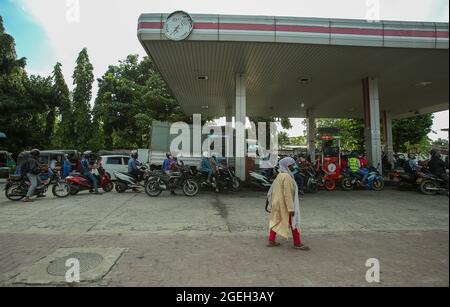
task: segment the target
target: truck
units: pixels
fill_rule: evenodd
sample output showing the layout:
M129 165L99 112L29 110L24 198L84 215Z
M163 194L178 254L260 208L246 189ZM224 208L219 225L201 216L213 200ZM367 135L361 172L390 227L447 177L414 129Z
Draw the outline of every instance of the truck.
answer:
M190 153L183 155L176 151L172 152L170 147L173 140L179 136L176 134L170 134L170 123L157 121L154 121L152 125L151 134L151 143L148 152L144 149L140 150L139 153L140 160L146 162L154 168L162 167L163 162L166 158L166 153L171 152L175 157L179 157L183 161L186 166L197 167L200 165L201 157L193 155L193 133L192 125L189 126L190 130ZM225 157L225 145L226 137L222 132L222 137L223 147L222 152L214 152L218 157ZM201 134L201 143L202 143L209 138L217 138L217 136ZM234 159L227 159L229 165L234 165ZM144 161L143 157L148 157L148 159Z

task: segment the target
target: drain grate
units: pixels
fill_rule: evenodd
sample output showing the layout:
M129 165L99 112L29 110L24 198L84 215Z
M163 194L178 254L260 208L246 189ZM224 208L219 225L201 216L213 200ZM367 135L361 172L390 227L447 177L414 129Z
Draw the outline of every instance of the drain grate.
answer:
M103 257L99 254L95 253L82 253L74 252L67 256L63 257L57 258L48 265L47 269L47 273L54 276L65 276L67 271L66 262L69 259L73 258L78 260L80 265L80 273L84 273L93 269L100 265L103 261Z

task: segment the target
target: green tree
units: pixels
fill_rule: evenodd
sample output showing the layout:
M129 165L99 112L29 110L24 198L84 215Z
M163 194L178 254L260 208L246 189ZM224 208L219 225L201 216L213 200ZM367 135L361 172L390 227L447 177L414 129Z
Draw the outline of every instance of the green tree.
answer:
M34 130L31 122L32 114L30 111L30 101L24 83L27 79L25 70L26 58L17 59L14 38L5 32L3 24L3 20L0 15L0 131L6 133L8 139L4 141L4 145L9 151L16 152L28 147L33 143L32 134Z
M68 87L65 81L62 71L62 63L57 63L54 68L53 73L53 90L58 107L59 122L56 131L56 135L55 139L53 143L55 148L72 148L73 126L73 116L72 103L70 97L70 92Z
M30 132L31 140L30 144L33 147L44 148L48 148L51 144L54 135L56 118L56 112L57 102L54 95L51 77L32 76L32 75L23 82L27 93L28 104L26 109L30 114Z
M279 149L283 149L285 145L290 145L290 140L288 134L285 132L282 132L278 133L278 141Z
M104 145L107 149L120 148L147 148L150 141L150 128L153 120L173 122L182 121L190 122L191 118L184 114L179 104L170 94L167 86L148 57L144 57L140 62L138 55L130 55L124 60L120 61L118 66L110 66L105 74L99 80L99 89L94 108L94 122L98 121L104 136Z
M427 135L432 131L431 128L433 124L433 117L432 113L427 115L422 115L411 118L394 120L392 125L393 129L394 152L404 152L408 150L406 143L413 145L423 144L428 141Z
M80 52L76 61L76 65L73 77L73 83L75 86L73 93L73 145L77 148L83 150L88 149L93 136L93 132L90 103L92 96L92 87L94 79L93 71L93 67L89 59L88 53L86 47Z
M296 136L298 137L293 137L289 138L289 143L290 145L301 146L306 146L307 144L307 142L306 137L302 136Z

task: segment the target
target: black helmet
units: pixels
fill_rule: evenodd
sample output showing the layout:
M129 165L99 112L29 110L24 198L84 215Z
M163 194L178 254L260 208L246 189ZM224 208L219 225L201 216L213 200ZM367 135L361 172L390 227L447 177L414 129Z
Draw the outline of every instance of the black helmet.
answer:
M168 153L167 151L166 156L168 159L172 157L172 155L169 151Z
M38 149L33 149L30 151L30 155L35 158L38 158L40 155L40 150Z
M137 150L133 150L131 153L131 157L135 159L139 158L138 157L138 151Z
M433 157L437 155L438 153L439 152L435 149L433 149L430 151L430 155Z

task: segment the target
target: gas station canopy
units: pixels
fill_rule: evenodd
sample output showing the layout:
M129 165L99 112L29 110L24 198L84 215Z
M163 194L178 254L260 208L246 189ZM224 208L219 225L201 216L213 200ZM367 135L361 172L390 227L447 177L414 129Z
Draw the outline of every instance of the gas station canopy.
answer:
M380 109L390 111L393 118L404 117L446 110L449 106L449 48L448 23L427 23L384 21L371 23L366 21L310 18L298 18L251 16L191 15L193 25L191 34L183 40L175 41L167 38L165 24L169 14L144 14L139 18L138 37L146 51L153 60L172 92L187 114L200 113L209 116L224 116L227 108L234 108L236 93L235 74L241 73L246 75L246 111L248 116L306 117L307 110L313 108L316 117L329 118L362 118L364 114L361 80L367 77L376 77L379 82Z

